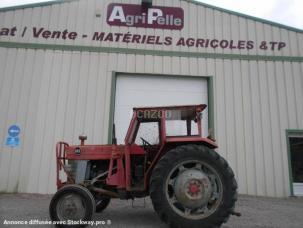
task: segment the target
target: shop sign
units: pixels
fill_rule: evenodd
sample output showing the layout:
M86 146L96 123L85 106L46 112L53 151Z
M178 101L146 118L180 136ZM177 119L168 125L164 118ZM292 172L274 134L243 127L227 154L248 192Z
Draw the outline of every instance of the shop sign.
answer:
M16 36L22 38L26 35L34 39L47 40L72 40L76 41L88 39L94 42L107 43L123 43L155 45L164 46L187 47L197 48L199 50L224 50L228 49L233 50L245 50L249 51L255 49L255 50L270 51L281 51L287 47L287 43L282 40L263 40L259 41L239 39L231 39L227 37L219 39L218 38L200 37L189 37L165 35L141 34L138 32L115 32L93 31L90 34L86 33L80 33L76 31L71 31L68 29L64 29L60 30L56 28L52 30L42 27L35 26L29 27L25 26L21 27L14 26L9 28L0 28L0 36L12 37ZM119 24L122 19L127 17L125 14L115 13L112 19ZM121 19L114 19L119 16ZM6 31L2 33L1 31Z
M163 7L153 6L152 8L148 8L141 5L127 4L119 4L113 3L108 6L107 17L107 23L111 26L119 26L136 27L151 28L160 29L179 30L183 29L184 25L184 12L182 8L172 7Z

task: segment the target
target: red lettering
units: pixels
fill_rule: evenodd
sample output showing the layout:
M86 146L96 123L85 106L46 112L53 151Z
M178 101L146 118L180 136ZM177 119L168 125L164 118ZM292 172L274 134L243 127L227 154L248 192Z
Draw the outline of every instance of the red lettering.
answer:
M147 44L154 44L155 42L155 38L157 37L153 36L148 36L147 40Z
M34 27L33 30L33 35L35 38L39 38L40 34L43 32L44 28L40 28L38 31L36 27Z
M246 42L242 40L241 39L238 43L238 49L245 49L245 44Z
M93 40L102 41L103 41L105 34L104 32L101 33L95 32L93 38Z
M132 43L140 43L141 35L134 35L132 38Z
M131 34L130 33L126 33L128 34L125 34L123 38L123 42L128 43L129 43L131 38Z
M278 42L269 42L269 43L271 46L271 50L275 50L276 45L278 45Z
M156 39L156 43L155 44L159 45L163 45L163 42L160 42L160 36L157 36Z
M238 46L234 45L234 41L232 39L230 42L229 48L230 46L230 49L236 49L237 47Z
M145 43L147 36L145 35L143 35L141 42L141 43Z
M51 33L50 31L46 30L42 33L42 37L46 39L48 39L50 37Z
M204 46L206 48L210 47L209 46L210 40L208 39L206 39L206 42Z
M197 39L196 46L197 47L204 47L205 40L203 39Z
M186 40L186 45L189 47L191 47L195 45L195 40L196 39L190 38Z
M113 42L113 34L111 33L109 33L104 40L104 41L108 41Z
M44 30L44 28L42 27L38 29L35 27L33 27L33 37L35 38L39 38L41 37L45 39L51 38L54 39L60 39L60 38L65 40L66 39L72 39L72 40L76 39L76 38L78 34L75 32L73 32L69 33L67 29L61 32L62 31L54 31ZM94 37L95 39L95 36Z
M15 36L15 34L17 30L17 29L18 28L14 27L11 29L10 36Z
M54 31L51 38L58 38L56 39L60 38L61 32L59 31Z
M286 47L286 43L284 42L279 42L278 46L278 50L280 50L285 47Z
M172 37L165 37L165 41L164 44L168 46L172 44Z
M185 40L182 36L182 38L180 38L176 45L179 46L185 46Z
M221 40L220 45L220 47L224 49L228 47L229 43L227 40Z
M210 41L210 46L213 48L217 48L218 46L219 41L216 39Z
M120 40L123 35L122 33L115 33L116 39L115 40L116 42L120 42Z
M64 30L62 34L62 37L65 41L66 39L68 34L68 30Z
M68 38L72 40L75 40L76 39L78 34L75 32L71 32L70 34L69 32Z
M247 48L249 50L254 48L254 42L252 41L247 41L246 49Z

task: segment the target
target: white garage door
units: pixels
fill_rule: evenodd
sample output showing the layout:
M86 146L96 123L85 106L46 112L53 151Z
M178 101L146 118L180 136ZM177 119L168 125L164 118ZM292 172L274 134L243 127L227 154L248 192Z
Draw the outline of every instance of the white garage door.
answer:
M124 143L124 139L132 116L133 107L158 106L186 105L197 104L207 104L208 99L207 84L207 79L195 78L152 76L140 75L133 76L127 75L120 75L117 77L116 88L115 113L116 136L119 144ZM208 110L205 110L203 114L203 136L206 136L208 131Z

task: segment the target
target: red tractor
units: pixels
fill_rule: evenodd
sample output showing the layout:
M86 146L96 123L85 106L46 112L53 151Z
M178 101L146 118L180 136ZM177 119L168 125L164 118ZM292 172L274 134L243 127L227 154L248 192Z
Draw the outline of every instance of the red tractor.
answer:
M215 152L217 145L212 137L202 138L202 112L207 105L192 105L190 106L156 107L135 108L123 145L117 145L114 132L112 145L85 145L86 136L80 136L80 145L71 146L63 142L59 142L56 147L57 165L57 192L52 198L49 209L51 220L57 222L58 226L65 227L71 224L75 225L79 221L90 221L94 212L101 212L109 205L111 198L128 199L150 196L154 209L165 223L172 227L216 227L227 221L231 214L235 214L234 209L237 198L237 184L232 170L224 158Z

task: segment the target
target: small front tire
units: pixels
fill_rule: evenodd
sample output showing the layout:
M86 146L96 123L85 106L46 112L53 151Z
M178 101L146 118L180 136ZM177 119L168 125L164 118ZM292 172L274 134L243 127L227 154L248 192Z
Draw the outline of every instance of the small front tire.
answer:
M49 209L50 219L55 222L57 227L63 227L61 228L70 227L85 227L85 225L77 224L81 221L91 221L93 213L95 212L96 208L95 204L95 200L93 196L89 190L82 186L78 185L66 185L57 191L53 197L50 203Z

